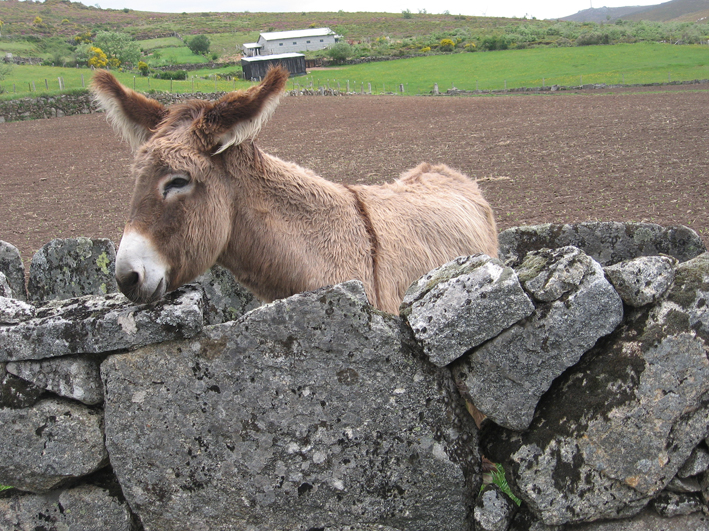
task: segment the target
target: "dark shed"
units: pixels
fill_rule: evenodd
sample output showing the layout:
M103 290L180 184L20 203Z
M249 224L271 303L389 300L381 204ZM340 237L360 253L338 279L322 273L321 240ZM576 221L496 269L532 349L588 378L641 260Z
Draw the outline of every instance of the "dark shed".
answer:
M271 66L280 65L288 70L292 76L302 75L306 75L305 55L297 53L282 54L250 57L243 57L241 61L245 80L259 80L263 78Z

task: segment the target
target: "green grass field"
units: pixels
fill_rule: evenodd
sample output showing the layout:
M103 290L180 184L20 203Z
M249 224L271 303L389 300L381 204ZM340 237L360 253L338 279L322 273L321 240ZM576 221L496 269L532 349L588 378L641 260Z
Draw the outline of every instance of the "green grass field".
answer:
M391 91L397 92L400 84L405 84L405 92L409 94L430 93L436 82L442 92L453 86L466 90L494 90L508 88L549 86L554 84L569 86L598 83L615 84L620 83L633 84L702 79L709 79L709 46L675 46L667 44L640 43L627 45L547 48L433 56L342 67L313 72L306 78L293 80L301 85L309 82L334 85L339 82L343 90L348 79L352 89L371 83L373 92Z
M0 85L4 87L6 92L0 96L0 100L6 100L18 97L26 97L42 95L60 95L58 77L62 77L66 91L81 89L87 87L92 75L91 69L33 66L15 66L10 74ZM197 92L215 92L214 74L222 76L232 69L207 69L190 72L191 77L184 81L173 81L142 77L131 72L113 72L120 81L127 86L142 92L147 92L153 90L178 93ZM216 91L228 91L247 88L253 83L240 81L231 81L224 79L217 79L216 86ZM209 79L202 79L202 76L213 76ZM34 81L34 92L32 85Z
M595 83L615 84L620 83L630 84L709 79L709 46L676 46L665 44L640 43L628 45L535 49L470 53L423 57L318 70L307 76L292 79L287 86L324 85L345 89L349 79L351 91L371 83L373 92L397 92L400 84L404 85L406 94L430 93L435 82L443 92L452 86L467 90L494 90L506 88L550 86L554 84L570 86ZM6 92L3 99L32 95L32 81L38 94L58 91L58 77L63 77L66 90L82 88L82 74L86 86L92 73L87 69L29 66L16 66L2 84ZM190 73L190 79L182 81L155 80L120 72L116 74L123 83L140 91L154 90L180 92L215 92L214 74L222 75L234 71L234 67L217 70L204 69ZM251 86L246 82L217 80L216 90L223 91Z

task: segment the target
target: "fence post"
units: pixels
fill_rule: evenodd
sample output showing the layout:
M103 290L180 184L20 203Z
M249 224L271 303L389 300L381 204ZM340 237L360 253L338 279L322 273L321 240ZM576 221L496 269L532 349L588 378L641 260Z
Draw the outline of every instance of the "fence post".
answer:
M173 81L171 78L170 83L170 93L174 92L173 91Z
M401 84L399 86L399 91L400 93L404 93L404 86L405 85Z
M368 94L371 94L372 93L371 82L368 82Z
M136 76L133 76L133 90L137 89L136 88ZM82 81L82 88L83 86L83 79Z
M438 95L440 94L439 89L438 83L434 83L433 93L434 95Z
M45 77L45 86L46 90L50 89L48 87L48 81Z
M348 78L347 83L347 92L350 93L350 82Z

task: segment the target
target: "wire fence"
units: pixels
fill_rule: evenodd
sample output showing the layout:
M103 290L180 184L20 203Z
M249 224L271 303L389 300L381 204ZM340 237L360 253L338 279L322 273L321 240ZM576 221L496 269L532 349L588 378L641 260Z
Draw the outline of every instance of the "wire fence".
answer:
M496 92L509 90L532 89L550 90L554 87L568 87L598 85L645 85L689 82L709 79L709 69L704 77L689 76L668 72L664 74L635 72L628 74L623 73L552 77L543 77L521 81L517 80L479 80L461 74L460 80L437 83L425 80L407 81L393 81L329 78L310 75L290 79L287 88L294 91L328 92L368 94L395 94L404 95L433 94L449 92ZM182 94L187 93L220 93L246 88L254 84L229 76L212 75L207 77L199 76L189 76L183 80L160 79L123 73L116 76L125 85L139 92L150 93L154 91ZM6 79L0 86L0 93L3 99L11 99L17 97L34 97L44 95L55 95L87 88L91 74L69 72L68 75L25 80Z

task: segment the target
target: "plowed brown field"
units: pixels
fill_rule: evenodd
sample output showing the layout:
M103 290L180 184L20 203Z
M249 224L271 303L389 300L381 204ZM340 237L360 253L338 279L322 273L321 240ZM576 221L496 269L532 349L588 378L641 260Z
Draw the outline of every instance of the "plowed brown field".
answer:
M475 97L286 97L257 141L264 151L313 169L328 179L348 183L374 183L390 180L421 161L444 162L481 181L485 195L494 208L500 229L526 224L589 221L650 221L665 225L683 224L695 229L709 245L709 163L707 152L709 137L709 91L680 87L659 90ZM119 241L131 191L130 152L116 137L101 113L57 119L0 124L0 238L19 247L26 265L36 250L51 239L76 236L105 237Z

